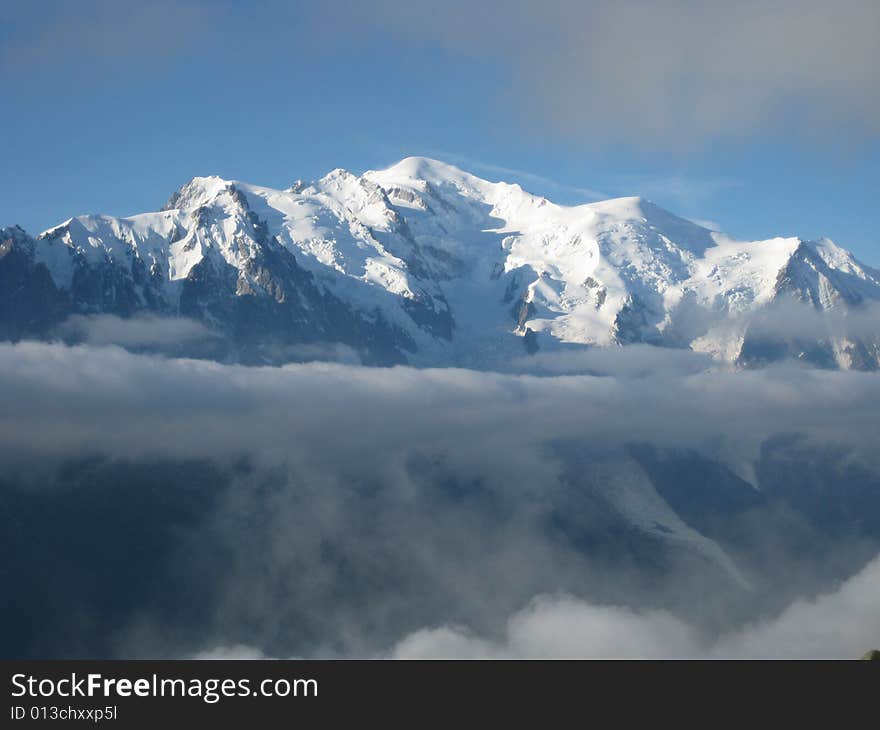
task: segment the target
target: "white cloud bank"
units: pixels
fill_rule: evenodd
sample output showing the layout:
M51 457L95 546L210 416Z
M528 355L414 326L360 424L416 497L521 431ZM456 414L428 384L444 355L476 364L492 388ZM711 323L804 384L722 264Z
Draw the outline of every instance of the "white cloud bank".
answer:
M837 592L810 600L798 600L776 617L721 637L708 644L702 640L698 631L668 613L660 611L637 612L623 607L598 606L568 597L540 597L507 621L502 642L493 642L453 627L426 629L410 634L393 648L390 656L397 658L766 658L774 659L811 658L859 659L867 650L880 646L880 560L879 556L858 574L845 582Z
M868 650L880 646L880 556L833 593L810 600L798 600L775 617L708 641L693 627L664 611L638 611L625 607L596 605L568 596L540 596L507 620L501 641L482 637L454 625L418 630L403 638L384 656L395 659L673 659L677 658L828 659L857 659ZM197 655L199 659L266 659L262 651L242 645L216 648Z
M139 533L118 532L114 520L95 520L90 545L106 539L120 554L140 554L147 537L163 551L155 560L145 554L142 571L116 571L105 589L121 604L114 634L66 651L124 656L190 655L196 651L316 656L425 655L510 656L608 656L859 655L876 643L878 562L829 598L791 605L778 619L739 632L743 620L772 614L797 596L814 594L862 567L877 543L862 548L858 525L872 515L835 515L843 536L818 543L785 515L767 514L735 526L752 547L732 555L755 588L748 590L725 574L723 553L695 537L655 490L662 480L626 450L632 443L702 454L706 459L689 487L699 502L702 486L747 497L754 490L724 470L764 463L782 491L803 487L833 508L856 489L876 490L880 375L869 373L820 371L788 366L738 373L706 369L704 360L633 347L581 361L541 364L549 373L594 370L603 376L506 374L451 369L373 368L327 363L256 368L134 354L118 348L24 342L0 345L0 458L4 486L15 497L10 530L22 578L57 569L39 547L92 513L130 515ZM44 609L57 647L86 629L59 623L73 616L101 616L104 600L76 590L78 570L89 571L101 556L81 547L64 555L64 577L75 587L46 597L26 613ZM793 434L806 441L782 442L769 462L762 454L768 439ZM204 598L176 605L179 585ZM799 533L815 553L802 554Z

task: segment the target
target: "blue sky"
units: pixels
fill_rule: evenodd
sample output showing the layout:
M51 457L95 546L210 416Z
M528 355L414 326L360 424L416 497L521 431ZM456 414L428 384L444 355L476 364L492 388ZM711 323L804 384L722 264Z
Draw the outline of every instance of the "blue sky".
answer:
M0 181L0 226L16 223L35 233L76 214L94 212L122 215L156 209L191 176L213 174L279 187L342 167L358 172L416 154L437 157L489 178L511 180L562 203L639 193L687 217L714 222L733 235L754 238L776 235L829 236L873 266L880 266L880 230L875 219L880 163L880 56L874 35L880 19L877 2L779 2L770 16L760 3L655 2L458 2L363 3L329 0L325 3L156 0L150 3L0 0L0 153L5 173Z

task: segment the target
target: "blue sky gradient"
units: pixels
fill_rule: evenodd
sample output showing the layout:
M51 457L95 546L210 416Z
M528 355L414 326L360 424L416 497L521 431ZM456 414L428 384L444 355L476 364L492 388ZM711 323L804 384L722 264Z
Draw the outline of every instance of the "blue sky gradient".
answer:
M490 179L506 179L564 204L639 193L683 216L713 222L736 237L761 238L777 235L829 236L869 264L880 266L880 231L876 219L880 163L878 112L858 95L873 95L869 47L842 60L826 47L816 68L816 88L785 70L767 74L771 59L756 69L708 64L708 72L666 89L657 83L688 68L644 40L626 50L633 69L615 53L583 57L581 48L612 11L584 19L576 3L522 4L485 3L484 13L453 1L441 11L416 1L402 18L392 4L376 3L365 17L362 3L328 2L320 7L292 2L57 2L0 2L0 154L6 173L0 182L0 225L20 224L34 234L75 214L99 212L120 216L159 208L191 176L211 174L277 187L320 176L336 166L359 171L388 165L407 155L434 156ZM718 78L731 86L731 109L703 115L700 109L717 109ZM853 29L874 18L870 2L851 6ZM724 19L699 16L692 28L710 30ZM626 38L657 23L627 20ZM689 49L696 70L712 43ZM694 5L671 1L667 12L683 13ZM644 69L657 65L658 77L646 83ZM634 12L649 7L634 1Z

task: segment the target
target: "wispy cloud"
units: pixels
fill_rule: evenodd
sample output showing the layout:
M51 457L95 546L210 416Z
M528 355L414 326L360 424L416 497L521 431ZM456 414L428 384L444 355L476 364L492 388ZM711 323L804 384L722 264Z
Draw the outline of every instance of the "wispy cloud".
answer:
M430 155L459 166L470 172L497 176L505 182L518 182L534 193L548 195L554 192L575 196L586 202L591 202L607 199L613 196L592 188L566 184L550 178L514 168L486 162L454 153L435 151Z
M702 227L712 231L719 232L722 230L720 223L710 220L690 217L688 220Z
M668 175L624 174L615 176L615 185L622 189L656 201L664 201L680 210L692 212L701 210L721 194L737 187L739 182L728 179L709 179L693 177L682 173L676 173Z

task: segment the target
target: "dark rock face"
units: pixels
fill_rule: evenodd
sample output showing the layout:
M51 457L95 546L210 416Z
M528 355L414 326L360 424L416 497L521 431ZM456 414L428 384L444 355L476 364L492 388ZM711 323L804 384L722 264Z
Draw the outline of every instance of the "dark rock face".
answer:
M388 365L406 362L402 350L412 350L416 347L406 333L391 326L381 317L367 318L315 284L313 275L298 265L294 255L269 234L267 225L250 209L246 197L232 187L232 195L250 227L251 241L244 240L239 243L247 257L239 270L216 257L206 257L192 268L182 285L178 314L198 320L223 333L235 347L235 359L245 363L278 363L296 359L294 346L327 343L342 344L353 349L369 364Z
M153 267L148 268L145 262L130 249L123 261L115 261L106 255L101 261L89 263L82 254L67 247L61 239L67 231L67 226L61 226L40 239L69 253L73 269L72 282L68 293L71 313L84 314L111 314L123 317L130 317L142 311L169 314L173 311L171 306L165 299L163 293L164 278L162 272Z
M415 349L415 345L405 332L392 326L380 317L370 319L355 311L335 296L317 287L311 274L298 265L294 256L274 240L268 240L240 271L215 259L206 258L193 267L182 286L177 314L198 320L226 336L235 350L235 359L248 364L268 363L273 364L296 359L294 346L333 343L345 345L356 351L367 364L388 365L406 362L403 351Z
M858 534L880 541L880 477L868 467L851 459L845 449L829 446L819 447L804 443L800 437L792 435L773 438L763 444L761 457L757 465L757 472L768 498L792 505L812 526L826 534L840 536Z
M34 263L33 256L34 241L20 228L15 227L0 230L0 339L18 340L28 336L42 336L66 316L70 307L68 297L56 287L46 266Z
M715 539L725 539L724 526L738 516L755 509L763 508L767 501L764 495L721 464L701 457L695 453L684 451L660 451L648 445L631 446L631 454L647 473L657 491L684 521L703 534Z
M416 324L437 337L448 341L452 339L455 326L454 320L444 300L440 299L437 303L441 304L441 309L435 310L433 302L417 300L404 300L403 308Z
M655 324L659 316L644 302L635 295L629 297L627 301L616 317L615 324L615 338L619 344L628 344L644 342L651 344L660 344L660 336Z
M352 348L369 364L386 365L406 362L402 350L413 350L415 346L405 332L393 327L381 317L369 320L329 293L321 290L315 285L311 274L298 266L293 255L274 242L261 249L260 254L246 265L244 272L205 259L193 268L182 287L179 313L220 329L237 348L237 359L247 363L276 363L295 359L291 346L337 342Z
M753 332L754 326L750 326L744 339L737 362L739 366L747 368L763 367L772 363L791 359L798 360L823 369L835 369L837 364L832 343L827 339L816 340L780 335L757 334Z
M523 296L514 306L511 311L511 314L516 323L517 329L521 329L529 319L535 315L536 311L534 305L529 301Z

